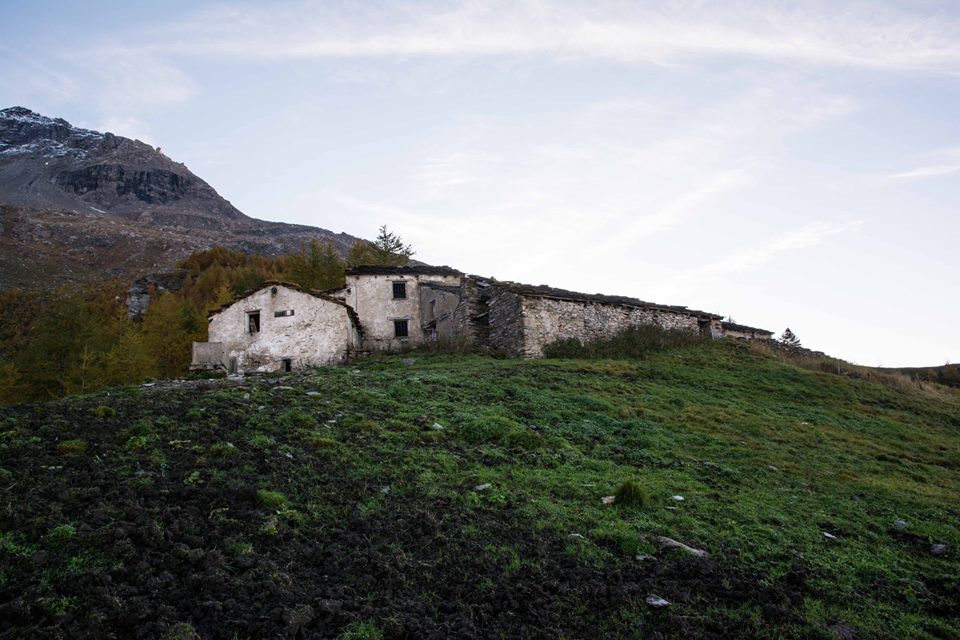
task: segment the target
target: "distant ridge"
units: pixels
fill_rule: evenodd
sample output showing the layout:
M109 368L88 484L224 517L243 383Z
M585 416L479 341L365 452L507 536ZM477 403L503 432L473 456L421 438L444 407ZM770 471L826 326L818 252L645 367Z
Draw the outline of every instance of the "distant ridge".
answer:
M158 149L137 140L76 127L61 118L51 118L19 106L0 110L0 288L49 286L55 284L90 281L118 275L133 276L167 268L194 251L219 245L249 253L276 255L293 252L309 239L332 242L344 254L358 238L320 228L263 221L246 216L184 165L169 158Z

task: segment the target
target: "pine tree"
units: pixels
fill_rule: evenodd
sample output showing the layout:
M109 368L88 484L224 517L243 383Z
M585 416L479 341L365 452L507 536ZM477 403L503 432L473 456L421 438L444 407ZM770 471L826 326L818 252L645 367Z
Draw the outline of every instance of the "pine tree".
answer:
M388 231L387 226L383 224L380 228L377 239L372 243L364 240L358 241L351 249L347 258L347 265L352 266L368 265L373 266L404 266L408 264L411 256L415 253L410 244L404 244L399 236Z
M779 340L781 345L789 349L799 349L803 347L798 337L792 332L790 328L786 328Z

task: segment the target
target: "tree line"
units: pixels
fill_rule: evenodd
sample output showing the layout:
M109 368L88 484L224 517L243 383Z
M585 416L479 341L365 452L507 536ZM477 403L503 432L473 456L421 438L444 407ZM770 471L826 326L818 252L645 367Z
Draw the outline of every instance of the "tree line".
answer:
M312 290L331 290L343 287L346 268L359 265L402 266L408 263L414 250L383 225L375 242L357 241L343 258L332 244L311 240L291 255L272 258L217 247L194 253L176 265L187 272L180 291L151 292L151 302L141 321L130 318L127 308L127 282L112 280L81 288L72 287L41 291L15 289L0 291L0 306L5 312L4 322L0 324L0 403L46 400L77 393L91 392L103 387L181 377L188 374L192 341L206 341L208 313L271 280L281 280Z

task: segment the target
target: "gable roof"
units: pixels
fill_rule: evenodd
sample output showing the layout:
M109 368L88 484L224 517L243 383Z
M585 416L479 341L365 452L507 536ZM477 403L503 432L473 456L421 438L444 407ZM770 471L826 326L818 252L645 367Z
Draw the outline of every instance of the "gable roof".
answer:
M721 319L723 316L700 310L690 309L684 306L676 306L653 303L625 296L580 293L556 288L545 285L531 285L506 281L492 281L490 285L501 288L521 296L545 298L558 300L640 308L677 313L713 319Z
M320 299L337 304L345 308L352 323L359 333L363 333L358 314L353 308L344 301L322 292L305 288L293 283L272 280L264 282L262 286L246 291L208 313L208 320L238 302L248 297L265 289L280 286Z
M465 274L448 266L432 266L428 265L410 266L388 266L366 265L360 265L346 269L346 275L424 275L447 276L461 276Z

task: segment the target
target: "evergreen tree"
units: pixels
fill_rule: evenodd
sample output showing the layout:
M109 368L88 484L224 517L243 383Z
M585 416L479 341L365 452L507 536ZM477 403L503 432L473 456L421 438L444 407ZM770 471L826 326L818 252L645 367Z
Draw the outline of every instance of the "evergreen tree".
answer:
M799 338L792 332L790 328L786 328L779 340L781 345L789 349L798 349L802 348Z
M404 266L408 264L411 256L415 253L411 245L403 243L402 238L388 231L387 226L383 224L380 228L377 239L372 243L364 240L358 241L351 249L346 260L349 266L369 265L374 266Z
M302 246L299 252L286 258L287 279L307 289L320 290L329 290L343 287L345 264L331 243L320 243L312 238L307 245Z

